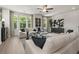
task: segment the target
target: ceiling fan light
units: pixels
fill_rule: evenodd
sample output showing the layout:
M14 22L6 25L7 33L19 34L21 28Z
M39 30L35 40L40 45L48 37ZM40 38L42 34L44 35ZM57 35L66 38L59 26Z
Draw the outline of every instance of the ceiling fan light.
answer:
M46 12L46 9L43 9L43 12Z

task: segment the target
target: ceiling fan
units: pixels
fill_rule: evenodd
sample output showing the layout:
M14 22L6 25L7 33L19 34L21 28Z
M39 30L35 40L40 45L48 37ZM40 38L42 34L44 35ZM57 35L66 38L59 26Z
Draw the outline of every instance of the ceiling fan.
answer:
M40 10L40 12L48 12L49 10L53 10L53 8L48 8L47 5L43 5L43 7L41 8L36 8Z

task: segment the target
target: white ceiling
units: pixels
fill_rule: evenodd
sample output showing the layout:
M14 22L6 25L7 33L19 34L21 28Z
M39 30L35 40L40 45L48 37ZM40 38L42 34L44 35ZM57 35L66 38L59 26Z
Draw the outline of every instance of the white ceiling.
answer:
M48 11L50 12L44 13L46 12L39 12L41 11L36 8L42 8L42 5L0 5L0 7L9 9L13 11L21 12L21 13L34 14L41 14L45 16L50 16L64 12L69 12L73 10L74 8L74 10L78 10L79 9L79 5L48 5L48 8L51 7L55 9ZM72 8L73 8L73 9L72 10Z

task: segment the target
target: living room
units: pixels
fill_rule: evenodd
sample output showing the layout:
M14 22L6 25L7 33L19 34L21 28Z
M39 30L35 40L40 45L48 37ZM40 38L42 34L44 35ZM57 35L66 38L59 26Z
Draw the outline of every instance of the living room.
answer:
M45 54L56 53L63 54L61 53L67 54L65 53L70 54L70 53L73 54L77 54L79 52L78 41L79 43L78 37L79 33L78 35L79 29L79 19L78 21L79 15L79 5L0 5L0 35L1 41L0 39L1 44L0 49L0 53L27 53L25 54L29 53L29 54L33 53L38 54L42 53ZM5 31L2 31L2 28L5 28ZM7 34L2 34L5 32ZM53 40L53 44L51 44L52 42ZM7 47L5 46L6 44L7 46ZM32 40L33 38L33 42ZM66 38L66 42L65 40ZM18 41L18 45L17 43ZM51 50L52 48L52 52ZM38 40L35 40L36 39ZM70 45L67 45L68 44ZM55 46L52 46L53 45Z

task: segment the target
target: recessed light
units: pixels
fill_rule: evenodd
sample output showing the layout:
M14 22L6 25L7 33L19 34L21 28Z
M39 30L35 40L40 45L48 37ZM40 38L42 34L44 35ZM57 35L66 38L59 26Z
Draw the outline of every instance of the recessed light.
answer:
M73 7L71 8L74 10L77 8Z

